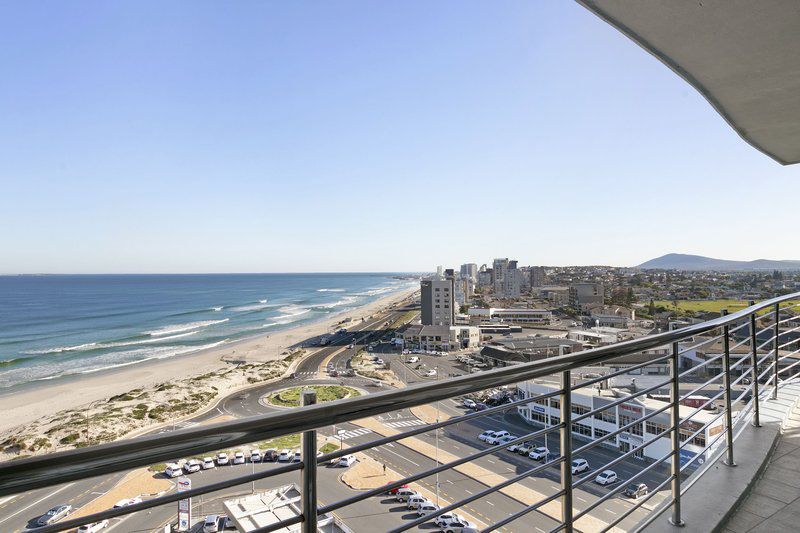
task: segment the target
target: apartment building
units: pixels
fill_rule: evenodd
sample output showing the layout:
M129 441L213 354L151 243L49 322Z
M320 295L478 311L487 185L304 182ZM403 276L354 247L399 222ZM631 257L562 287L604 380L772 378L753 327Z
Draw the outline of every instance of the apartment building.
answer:
M602 283L576 283L569 286L569 305L576 309L582 309L588 306L596 304L604 304L604 288Z
M437 278L423 279L421 282L421 321L423 325L450 326L455 324L454 278L450 277L445 278Z

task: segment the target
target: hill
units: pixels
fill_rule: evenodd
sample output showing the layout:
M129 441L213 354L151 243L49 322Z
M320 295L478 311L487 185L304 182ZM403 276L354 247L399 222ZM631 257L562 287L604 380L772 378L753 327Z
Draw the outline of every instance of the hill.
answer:
M671 253L645 262L636 267L643 269L655 269L697 271L713 270L726 271L785 270L800 270L800 261L794 260L777 260L759 259L751 261L739 261L718 259L696 255Z

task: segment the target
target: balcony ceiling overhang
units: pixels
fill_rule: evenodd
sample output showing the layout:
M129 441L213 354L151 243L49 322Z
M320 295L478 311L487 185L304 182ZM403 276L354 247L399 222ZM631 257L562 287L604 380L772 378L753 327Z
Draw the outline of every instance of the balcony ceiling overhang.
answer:
M800 162L800 0L576 0L582 5L616 28L656 57L698 90L745 141L775 160L786 165Z

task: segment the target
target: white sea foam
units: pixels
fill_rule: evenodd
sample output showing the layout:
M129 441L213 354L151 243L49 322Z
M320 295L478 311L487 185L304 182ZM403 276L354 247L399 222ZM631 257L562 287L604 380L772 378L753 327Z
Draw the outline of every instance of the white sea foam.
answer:
M216 306L211 308L212 310L218 312L223 310L224 308L224 306Z
M323 309L330 309L344 305L349 304L358 299L357 297L353 296L347 296L332 303L321 304L313 306L314 308Z
M263 299L259 300L259 303L263 304L267 303L267 299Z
M231 310L235 312L245 312L262 310L268 308L277 307L281 304L270 304L264 303L267 301L262 301L261 303L257 304L246 305L233 308Z
M337 288L320 288L322 289L317 289L317 292L345 292L346 290L347 289Z
M87 343L79 345L64 347L59 347L50 349L38 350L34 350L22 352L27 355L35 355L54 354L66 352L79 351L90 349L98 345L95 343Z
M189 323L171 325L155 330L143 333L149 335L156 337L159 337L187 331L195 330L226 322L230 319L226 318L225 319L215 320L201 321Z
M369 289L363 292L354 294L361 296L373 296L381 294L392 291L396 289L395 287L381 287Z
M73 373L83 374L87 374L119 367L121 367L156 359L164 359L180 355L183 355L199 351L213 348L221 345L228 341L228 338L217 342L198 346L178 346L164 347L165 349L154 353L151 355L140 359L103 366L89 369L82 370L77 372L67 372L61 375L75 374ZM127 352L120 352L114 355L124 354Z
M103 343L98 344L96 348L110 348L130 346L163 342L198 334L198 331L188 331L190 332L167 336L157 336L153 338L144 340L124 342L126 341L119 342Z

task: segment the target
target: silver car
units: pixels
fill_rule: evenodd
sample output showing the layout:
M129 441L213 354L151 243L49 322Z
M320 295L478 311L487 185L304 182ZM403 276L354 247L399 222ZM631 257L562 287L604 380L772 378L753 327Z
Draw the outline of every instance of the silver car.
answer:
M43 526L55 523L66 516L72 511L72 507L69 505L60 505L50 509L36 521L38 526Z

